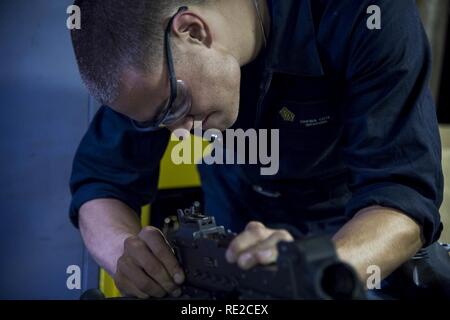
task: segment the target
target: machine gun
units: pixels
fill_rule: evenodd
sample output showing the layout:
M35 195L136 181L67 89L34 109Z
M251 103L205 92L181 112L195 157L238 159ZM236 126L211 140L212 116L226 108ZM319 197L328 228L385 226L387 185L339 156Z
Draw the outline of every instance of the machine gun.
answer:
M334 246L330 239L325 237L307 238L293 242L279 242L278 247L278 258L276 263L266 266L257 266L247 271L243 271L235 264L228 263L225 258L225 253L230 243L236 235L222 226L217 226L214 217L204 215L200 211L200 205L197 201L192 207L185 210L178 210L178 216L166 218L163 231L177 258L186 275L185 281L182 287L183 295L178 298L164 298L168 300L251 300L273 299L280 300L333 300L366 299L365 291L354 270L348 265L338 260ZM103 294L98 290L89 290L81 296L81 300L104 299Z
M282 242L278 244L279 255L276 263L268 266L257 266L247 271L243 271L235 264L229 264L225 258L225 250L236 235L222 226L217 226L214 217L203 215L200 211L200 204L195 202L192 207L183 211L178 209L178 219L170 218L166 219L166 224L163 230L174 251L177 258L186 274L186 279L183 289L184 294L182 299L253 299L365 299L365 292L354 270L348 265L338 260L333 244L330 239L323 237L308 238L294 242Z

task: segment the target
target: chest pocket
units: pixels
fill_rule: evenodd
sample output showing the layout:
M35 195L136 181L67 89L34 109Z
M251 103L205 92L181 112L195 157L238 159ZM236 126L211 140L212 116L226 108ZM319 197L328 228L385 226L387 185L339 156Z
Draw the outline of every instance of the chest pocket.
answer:
M325 100L303 102L286 100L278 102L273 109L272 120L272 128L280 130L280 147L283 149L315 152L319 153L335 145L340 138L341 132L341 123L339 108L333 101Z

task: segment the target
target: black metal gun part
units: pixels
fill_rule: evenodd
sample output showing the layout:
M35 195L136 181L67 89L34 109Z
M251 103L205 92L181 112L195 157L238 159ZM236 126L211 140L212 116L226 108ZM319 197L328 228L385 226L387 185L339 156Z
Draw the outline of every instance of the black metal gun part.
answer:
M277 263L269 266L258 266L246 271L241 270L236 264L229 264L225 258L226 249L236 235L222 226L217 226L214 217L203 215L200 211L199 204L195 203L191 208L178 211L178 221L175 228L166 228L166 236L186 274L186 280L184 288L185 298L222 299L364 299L365 295L363 287L353 269L348 265L338 260L332 241L325 237L318 237L305 239L294 242L281 242L278 246L279 254Z

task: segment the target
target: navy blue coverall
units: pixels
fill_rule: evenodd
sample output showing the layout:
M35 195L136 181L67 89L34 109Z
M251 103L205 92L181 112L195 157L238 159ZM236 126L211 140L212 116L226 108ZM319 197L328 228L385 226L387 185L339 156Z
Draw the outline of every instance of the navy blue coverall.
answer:
M269 225L284 224L291 225L306 233L325 231L332 234L361 209L375 204L398 209L413 219L421 226L426 247L438 239L442 228L438 211L443 198L443 178L441 164L441 147L435 108L428 86L431 68L430 49L414 0L272 0L271 5L272 24L267 48L251 63L242 68L240 113L234 128L280 128L280 170L275 176L261 176L258 165L203 165L199 167L204 191L207 213L215 215L218 222L239 232L249 220L258 220ZM70 185L73 197L70 210L70 218L77 226L78 210L84 202L99 198L118 198L139 213L141 206L152 201L156 193L160 161L168 142L170 133L165 129L150 133L136 132L127 118L103 105L97 114L76 153ZM369 5L378 5L381 10L381 29L370 30L367 26ZM293 121L286 121L282 109L295 115Z

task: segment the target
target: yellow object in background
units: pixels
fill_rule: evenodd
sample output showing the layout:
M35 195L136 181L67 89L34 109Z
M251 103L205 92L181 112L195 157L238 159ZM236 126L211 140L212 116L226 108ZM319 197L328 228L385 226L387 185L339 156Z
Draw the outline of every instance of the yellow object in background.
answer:
M171 141L169 144L161 162L160 173L158 188L159 190L168 189L173 189L199 187L200 185L200 178L195 164L184 165L175 165L171 160L171 153L173 148L178 142ZM104 294L108 298L120 297L121 295L119 291L116 287L112 278L104 269L100 270L99 288ZM150 204L141 209L141 224L143 227L150 225L150 215L151 209ZM192 136L191 140L193 144L202 138ZM208 142L203 141L203 150L208 146ZM193 159L195 163L198 159Z

